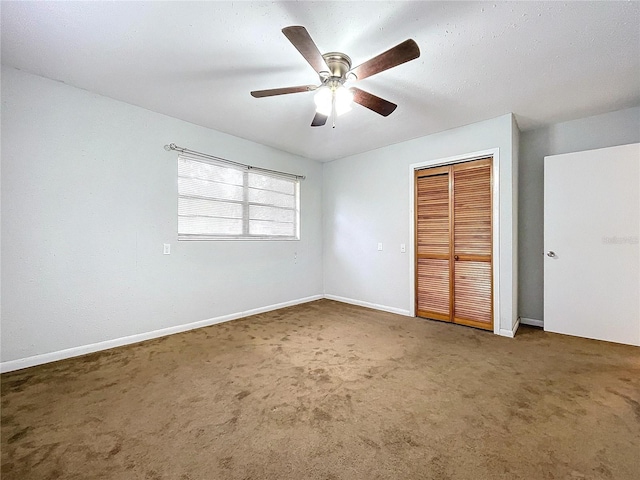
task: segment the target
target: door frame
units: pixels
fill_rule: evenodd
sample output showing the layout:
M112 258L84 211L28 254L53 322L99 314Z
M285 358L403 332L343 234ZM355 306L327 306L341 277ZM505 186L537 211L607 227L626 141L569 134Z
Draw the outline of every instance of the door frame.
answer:
M445 158L429 160L409 165L410 206L409 207L410 216L409 223L409 251L411 264L409 281L410 293L410 316L416 317L415 296L416 282L415 277L416 273L415 258L415 202L416 198L415 179L415 171L422 169L461 163L476 160L492 156L492 272L493 286L492 290L493 302L493 333L501 335L500 326L500 284L499 280L500 262L500 200L499 192L500 188L499 173L499 147Z

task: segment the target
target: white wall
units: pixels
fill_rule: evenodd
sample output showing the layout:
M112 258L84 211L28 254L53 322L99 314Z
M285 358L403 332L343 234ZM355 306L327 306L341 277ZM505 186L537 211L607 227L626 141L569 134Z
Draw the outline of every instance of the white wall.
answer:
M522 132L520 137L519 186L519 260L520 280L518 293L520 316L539 322L543 321L543 262L544 258L543 227L544 157L548 156L640 142L640 106L605 114L557 124L535 130Z
M512 171L514 152L512 142L517 133L511 113L494 119L424 137L338 160L325 164L323 195L324 232L324 289L326 295L362 304L368 304L399 313L410 314L413 308L410 281L414 268L409 249L404 253L400 253L400 244L410 245L410 225L413 220L410 213L410 199L412 184L409 180L409 165L435 159L445 158L495 148L500 150L500 197L505 206L500 212L500 296L501 300L500 329L510 333L518 317L513 302L517 279L514 263L515 234L512 227L517 220L517 208L513 208L514 190L517 172ZM383 242L383 251L377 251L377 242Z
M36 363L57 358L51 353L74 348L60 356L88 352L87 345L103 342L102 347L114 345L123 337L168 329L178 330L182 325L320 295L322 291L322 164L84 91L71 86L2 66L2 353L3 367L29 364L18 360L43 354ZM306 175L301 185L301 241L177 242L176 153L164 151L163 144L172 143L241 162ZM163 243L171 243L172 255L163 255Z

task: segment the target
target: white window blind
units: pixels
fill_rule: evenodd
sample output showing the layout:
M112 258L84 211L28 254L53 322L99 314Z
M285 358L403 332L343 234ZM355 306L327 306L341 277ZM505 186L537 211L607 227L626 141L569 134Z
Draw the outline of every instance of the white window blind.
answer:
M299 240L299 180L295 178L283 177L239 166L224 164L180 154L178 160L178 240L261 239Z

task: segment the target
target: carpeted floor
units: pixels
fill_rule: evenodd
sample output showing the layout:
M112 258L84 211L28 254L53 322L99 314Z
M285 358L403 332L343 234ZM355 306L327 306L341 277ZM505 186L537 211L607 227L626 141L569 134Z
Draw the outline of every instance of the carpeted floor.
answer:
M596 479L637 480L640 476L640 348L551 334L522 326L514 340L474 329L380 312L326 300L322 300L177 335L2 375L2 480L59 479L323 479L527 479Z

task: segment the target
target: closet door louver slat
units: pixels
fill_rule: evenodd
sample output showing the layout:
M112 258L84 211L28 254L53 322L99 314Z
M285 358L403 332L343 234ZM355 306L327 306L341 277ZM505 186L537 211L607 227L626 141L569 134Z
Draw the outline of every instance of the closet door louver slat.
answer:
M476 262L458 261L455 265L454 282L455 286L454 309L455 315L454 322L489 328L492 324L491 293L491 262Z
M450 248L449 242L449 174L442 174L418 178L418 202L417 206L418 224L417 233L418 237L417 248L417 253L430 255L437 254L449 255Z
M446 320L450 319L449 268L449 260L444 260L424 258L418 258L418 315L424 317Z

